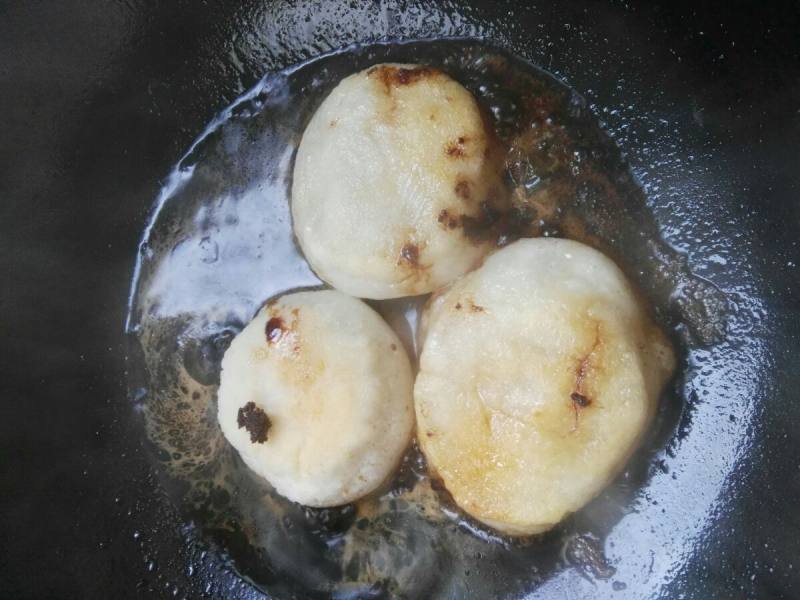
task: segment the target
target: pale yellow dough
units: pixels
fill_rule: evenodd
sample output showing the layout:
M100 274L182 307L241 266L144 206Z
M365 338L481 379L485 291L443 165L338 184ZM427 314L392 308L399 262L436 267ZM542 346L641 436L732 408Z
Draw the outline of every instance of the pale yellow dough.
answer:
M413 378L409 361L398 338L378 314L361 301L332 290L293 293L265 306L232 342L223 359L218 401L218 417L222 432L252 470L269 481L280 494L298 503L319 507L346 504L374 490L391 475L410 440L414 421L412 399ZM272 421L264 441L253 441L249 429L239 425L239 413L250 401Z
M418 65L381 64L343 79L322 103L305 130L296 156L291 200L294 231L307 260L318 275L334 287L356 297L383 299L429 293L475 267L492 245L486 241L470 241L464 233L462 221L481 217L483 205L501 209L506 201L500 177L502 159L493 134L471 93L440 70Z
M418 436L429 465L464 511L491 527L513 536L545 531L590 501L620 470L638 444L653 415L662 387L675 368L672 347L640 306L624 275L610 259L589 247L573 241L549 239L520 240L490 256L481 268L463 277L431 300L423 318L421 365L414 389Z

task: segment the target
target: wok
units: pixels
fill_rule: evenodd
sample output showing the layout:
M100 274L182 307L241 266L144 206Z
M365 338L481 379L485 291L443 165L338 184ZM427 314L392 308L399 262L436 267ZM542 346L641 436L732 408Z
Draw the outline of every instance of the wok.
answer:
M261 597L269 586L242 570L235 557L248 550L211 543L172 503L144 446L141 425L126 383L132 363L124 334L128 295L140 237L165 176L211 119L268 73L353 43L447 37L479 38L536 64L579 92L623 153L666 239L693 272L726 296L725 338L710 346L688 346L677 387L683 398L673 424L649 463L645 487L601 541L614 577L598 577L560 556L527 590L531 597L793 597L800 593L800 514L794 506L800 491L799 375L793 361L800 334L798 234L800 230L800 65L797 8L790 3L736 7L677 2L644 6L616 3L443 2L155 3L9 3L0 8L0 107L5 127L0 147L2 359L3 408L0 443L2 549L0 593L3 597Z

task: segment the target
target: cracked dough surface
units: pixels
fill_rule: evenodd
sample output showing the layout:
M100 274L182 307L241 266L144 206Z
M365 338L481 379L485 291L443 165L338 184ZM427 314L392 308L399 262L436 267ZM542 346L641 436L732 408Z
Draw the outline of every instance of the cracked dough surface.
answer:
M491 255L482 266L432 298L423 317L421 336L423 347L414 392L419 440L431 468L439 475L459 506L476 519L506 534L530 534L547 530L591 500L617 474L636 447L655 410L661 389L675 367L670 344L642 309L620 269L599 251L574 241L541 238L520 240Z

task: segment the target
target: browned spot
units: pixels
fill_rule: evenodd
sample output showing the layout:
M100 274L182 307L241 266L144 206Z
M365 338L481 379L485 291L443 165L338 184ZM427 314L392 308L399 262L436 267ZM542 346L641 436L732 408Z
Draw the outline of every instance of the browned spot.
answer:
M336 126L338 123L338 119L335 118L329 122L329 127L332 128L336 127Z
M447 155L453 158L461 158L465 156L465 150L460 146L456 145L451 142L445 146L445 151Z
M428 66L423 66L412 68L398 67L390 65L379 65L367 70L367 76L376 78L383 83L388 93L390 93L393 87L411 85L427 78L431 78L439 75L440 71Z
M570 397L573 402L579 407L584 408L591 404L591 400L587 397L577 392L573 392Z
M400 258L398 262L403 261L414 267L419 266L419 257L420 251L417 244L410 242L406 242L402 247L400 253Z
M189 391L188 388L182 385L180 386L180 390L183 394L187 395Z
M471 299L467 299L465 302L470 312L477 313L484 312L486 309L482 306L477 304ZM460 310L465 306L459 301L454 306L455 310Z
M396 351L397 349L397 345L395 343L391 343L390 346L390 347L392 351Z
M495 199L500 195L497 191L492 191L485 200L478 205L478 210L470 214L453 214L448 208L439 212L438 221L443 227L450 229L461 228L464 236L467 240L475 244L483 244L487 242L494 242L498 247L506 245L520 237L531 236L532 230L532 222L537 215L536 211L532 208L527 206L506 208L503 202ZM456 187L456 191L463 199L468 200L470 193L469 183L462 181Z
M434 70L429 67L419 67L421 68L412 69L400 68L396 70L394 77L395 82L400 85L408 85L416 82L422 79L430 77L433 74Z
M296 307L291 310L291 314L296 318L299 317L299 308Z
M433 432L429 431L425 433L428 438L434 437L435 434Z
M245 428L250 435L250 441L253 443L263 443L267 441L267 434L272 425L271 421L264 411L251 401L247 403L238 410L237 419L238 429Z
M467 154L465 145L469 140L469 138L465 136L460 136L455 140L448 142L445 146L445 153L452 158L464 158Z
M585 381L590 369L592 368L592 358L601 343L600 330L600 324L596 322L594 340L591 347L588 352L579 359L575 379L575 390L570 395L573 409L575 413L575 420L573 430L577 429L580 410L586 408L592 404L591 398L586 394L585 385Z
M273 317L268 320L265 329L266 338L268 343L276 343L283 335L286 330L286 327L284 321L281 317Z
M443 209L439 214L438 218L438 222L448 229L454 229L458 226L459 222L457 218L449 213L448 209Z
M455 187L455 191L458 196L463 199L468 200L471 195L470 183L466 180L459 180Z
M198 400L200 397L201 396L199 392L198 391L194 391L192 394L192 399L194 400Z

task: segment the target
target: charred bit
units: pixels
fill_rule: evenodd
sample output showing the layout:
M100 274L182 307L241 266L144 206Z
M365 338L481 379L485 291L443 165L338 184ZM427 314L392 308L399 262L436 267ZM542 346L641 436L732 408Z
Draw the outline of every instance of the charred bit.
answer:
M281 317L273 317L268 320L265 329L266 338L268 343L276 343L282 337L285 330L285 323Z
M419 247L415 244L410 242L406 242L402 247L400 253L400 258L405 261L409 264L415 267L419 265Z
M577 392L573 392L570 397L574 404L582 408L588 407L591 403L591 400L583 394Z
M253 443L264 443L268 439L267 434L272 425L271 421L264 411L251 401L247 403L238 410L237 419L238 429L245 428L250 435L250 441Z

